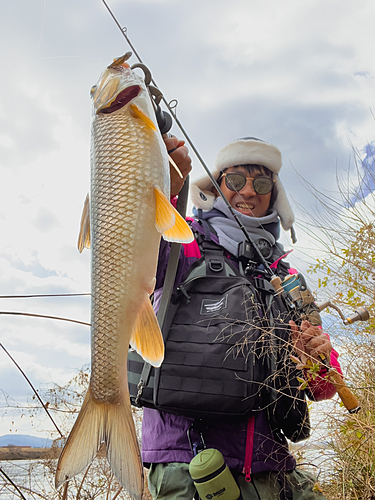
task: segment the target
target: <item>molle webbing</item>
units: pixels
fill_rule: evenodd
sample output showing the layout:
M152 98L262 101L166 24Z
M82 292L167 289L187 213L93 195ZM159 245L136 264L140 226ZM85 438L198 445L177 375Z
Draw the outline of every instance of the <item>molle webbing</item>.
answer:
M152 370L149 382L138 404L198 419L212 419L238 416L245 417L260 411L266 411L275 428L282 429L287 437L295 441L306 438L309 433L308 409L303 391L299 391L297 376L302 376L290 359L291 347L290 343L289 312L279 297L275 296L273 287L261 277L243 276L230 260L225 257L223 248L211 241L203 240L200 244L202 257L193 264L184 280L173 292L162 330L165 343L165 358L160 368ZM134 403L135 378L133 373L128 376L131 398ZM136 365L134 359L129 359L128 370ZM140 357L136 368L139 373L141 362Z

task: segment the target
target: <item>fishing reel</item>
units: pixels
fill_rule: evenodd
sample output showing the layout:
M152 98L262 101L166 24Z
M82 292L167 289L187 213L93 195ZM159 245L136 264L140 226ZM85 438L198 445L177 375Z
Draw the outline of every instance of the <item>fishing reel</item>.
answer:
M330 307L338 312L342 320L344 325L352 324L357 321L367 321L370 317L369 313L365 307L358 307L355 311L355 313L348 317L345 317L340 308L330 301L325 302L321 304L315 304L315 299L311 292L308 288L305 280L302 274L298 273L299 274L287 275L281 284L284 294L284 298L291 310L295 310L298 314L300 320L308 320L313 326L322 326L322 321L320 316L320 312L329 307Z
M335 305L328 301L320 305L316 304L313 296L311 292L307 287L304 277L300 273L288 276L286 276L282 282L279 276L275 276L271 279L271 283L278 294L282 297L289 308L294 313L298 323L305 319L315 326L321 326L322 322L320 316L320 312L330 306L338 312L345 325L352 324L357 321L367 321L370 316L365 307L358 307L353 315L346 318L339 308ZM346 384L341 375L336 369L332 368L329 361L324 355L320 355L320 362L326 369L325 377L335 386L338 394L347 410L352 414L358 412L361 408L358 400Z
M131 70L138 68L142 70L144 74L144 80L147 87L153 104L158 126L161 133L163 135L169 132L173 124L171 115L161 109L160 104L161 100L163 99L163 95L159 89L151 84L152 80L152 76L150 71L148 67L141 63L137 63L131 66Z

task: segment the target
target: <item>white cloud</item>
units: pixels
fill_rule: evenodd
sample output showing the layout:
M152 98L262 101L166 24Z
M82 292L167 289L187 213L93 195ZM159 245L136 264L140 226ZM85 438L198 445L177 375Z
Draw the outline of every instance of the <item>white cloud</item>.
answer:
M318 187L331 189L335 186L336 166L340 172L348 166L350 151L349 138L358 148L374 138L374 125L370 110L374 105L373 2L330 1L268 0L201 1L153 0L123 2L112 0L110 4L121 25L128 27L128 34L168 99L179 98L178 115L208 164L212 165L218 148L237 137L254 135L274 143L283 151L284 164L281 175L297 215L301 216L298 203L310 208L313 198L298 180L293 168ZM76 245L82 206L89 187L90 111L89 90L105 66L116 56L130 49L103 5L90 0L35 4L24 1L8 2L0 21L0 39L4 48L0 60L3 69L0 107L0 295L15 293L86 292L90 290L90 252L79 254ZM67 381L74 369L88 360L89 332L85 328L39 319L28 320L1 316L0 341L14 350L25 368L40 382ZM0 308L42 313L89 321L90 311L89 299L0 300ZM315 243L298 231L299 241L289 261L303 272L313 257ZM195 159L192 178L204 172ZM284 234L281 241L291 248L288 235Z

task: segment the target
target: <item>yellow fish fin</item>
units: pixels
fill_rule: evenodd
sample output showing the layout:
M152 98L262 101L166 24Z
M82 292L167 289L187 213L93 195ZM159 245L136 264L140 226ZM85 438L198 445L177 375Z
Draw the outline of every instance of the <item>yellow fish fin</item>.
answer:
M84 203L84 206L81 218L80 226L80 230L78 240L78 246L79 252L82 252L85 247L89 249L91 246L90 223L90 212L89 195L88 193Z
M89 388L79 414L58 461L55 479L56 488L79 473L92 462L102 442L106 443L108 460L112 470L121 484L135 500L141 500L143 489L143 470L130 404L127 388L124 389L124 393L112 404L99 402L94 399Z
M173 227L176 219L175 210L164 194L158 186L155 186L154 190L156 202L156 228L158 232L163 233L167 230Z
M168 200L159 187L155 186L156 208L156 228L158 231L163 233L163 238L167 241L185 243L190 243L195 239L189 226L179 213Z
M185 220L181 216L178 211L174 209L176 218L174 226L163 233L164 240L172 242L187 243L191 243L194 239L193 234L189 226Z
M147 294L145 294L145 298L138 313L134 329L130 340L130 344L142 357L145 361L156 367L160 366L164 358L164 343L161 331L154 311L150 300Z
M134 117L141 119L150 129L156 131L157 129L154 123L144 112L140 107L133 103L129 105Z

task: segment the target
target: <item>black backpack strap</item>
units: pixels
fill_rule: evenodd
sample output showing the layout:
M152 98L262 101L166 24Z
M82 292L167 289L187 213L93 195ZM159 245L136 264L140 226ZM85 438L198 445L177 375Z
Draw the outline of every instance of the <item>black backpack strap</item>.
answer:
M200 249L203 257L204 257L206 265L206 275L209 276L213 275L218 276L225 275L224 249L216 244L210 240L205 240L201 242Z
M157 317L160 328L162 330L170 301L177 270L181 246L181 243L172 243L164 282L162 295L158 312ZM140 400L143 390L148 384L153 366L145 361L138 385L138 391L136 399L134 403L138 407L140 404ZM187 177L185 181L184 185L179 194L177 204L177 210L184 219L186 215L188 194L189 188L189 177Z
M215 231L209 222L203 218L203 213L202 209L198 209L198 218L199 224L203 227L204 231L204 239L209 240L211 240L211 232L214 232L215 235L216 233Z

